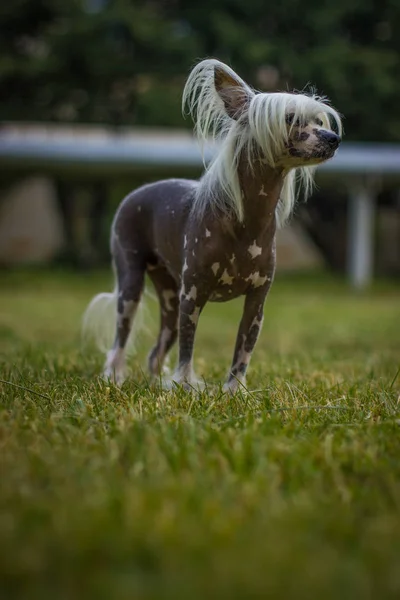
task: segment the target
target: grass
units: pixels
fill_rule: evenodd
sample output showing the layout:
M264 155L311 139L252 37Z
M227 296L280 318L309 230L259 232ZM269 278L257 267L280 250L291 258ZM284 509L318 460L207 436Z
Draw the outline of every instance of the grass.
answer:
M179 390L167 394L149 386L142 369L158 317L154 317L132 364L132 377L120 390L98 378L103 357L81 348L79 338L80 315L93 293L108 288L109 278L99 274L76 275L40 272L2 274L0 281L0 399L0 579L4 598L166 599L241 598L398 598L400 593L400 351L400 289L388 284L361 295L350 292L342 283L326 279L277 278L267 302L264 329L255 352L248 379L249 393L240 393L230 399L220 393L217 384L224 377L231 358L241 302L208 307L201 320L196 349L196 368L214 387L196 398Z

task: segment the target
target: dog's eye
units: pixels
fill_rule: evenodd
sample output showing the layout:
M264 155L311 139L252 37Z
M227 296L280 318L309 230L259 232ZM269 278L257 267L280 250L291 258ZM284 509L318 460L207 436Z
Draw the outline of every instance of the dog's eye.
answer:
M317 118L316 120L315 118L315 124L321 127L323 126L323 123L321 119Z
M295 122L294 119L294 113L289 113L285 118L287 124L289 125L293 125L297 127L298 127L301 125L299 117Z
M287 124L290 125L293 123L294 117L294 113L291 113L287 114L285 119Z

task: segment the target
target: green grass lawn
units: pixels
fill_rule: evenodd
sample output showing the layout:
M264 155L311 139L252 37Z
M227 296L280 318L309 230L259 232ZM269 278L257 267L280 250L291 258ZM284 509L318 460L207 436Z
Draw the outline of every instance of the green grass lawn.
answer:
M138 345L138 356L131 358L132 376L120 390L98 378L104 357L81 347L79 332L81 314L92 295L111 286L108 275L51 273L39 272L1 274L0 283L1 404L0 409L0 578L3 598L51 599L234 598L380 599L400 597L400 376L400 288L384 284L363 295L350 292L341 282L308 278L277 278L267 302L264 327L249 370L248 391L229 399L217 389L230 363L242 302L208 306L200 322L195 357L196 371L210 383L210 391L194 396L180 391L164 392L149 386L143 369L158 319L154 302L150 301L149 326Z

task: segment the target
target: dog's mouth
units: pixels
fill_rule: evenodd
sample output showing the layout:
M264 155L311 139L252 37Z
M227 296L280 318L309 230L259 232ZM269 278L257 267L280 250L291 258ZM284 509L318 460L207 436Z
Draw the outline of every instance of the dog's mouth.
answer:
M296 158L302 161L311 162L323 162L332 158L336 154L337 147L333 148L332 146L320 144L315 148L311 151L305 152L299 149L292 146L288 149L291 157Z
M335 155L337 148L338 147L327 146L323 146L323 147L316 149L316 151L312 153L312 158L319 159L322 161L327 160L331 158Z

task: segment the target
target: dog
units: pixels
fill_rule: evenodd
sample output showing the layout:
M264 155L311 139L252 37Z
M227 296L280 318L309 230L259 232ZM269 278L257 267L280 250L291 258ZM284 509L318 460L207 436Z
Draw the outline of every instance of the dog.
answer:
M292 213L300 186L308 196L312 188L315 166L333 157L341 141L342 131L341 118L327 100L314 94L290 93L258 93L246 84L230 67L215 59L207 59L196 65L189 75L183 93L183 105L193 117L196 134L201 141L212 139L218 142L216 155L199 180L169 179L142 186L128 195L119 206L112 225L110 246L116 278L115 296L117 301L115 343L107 355L103 376L119 384L124 380L126 344L144 287L146 273L152 282L159 300L161 312L160 333L147 361L151 376L159 376L166 356L179 337L178 365L169 383L170 387L176 383L188 389L198 384L193 371L193 353L196 329L201 312L207 302L225 302L243 295L245 299L231 366L223 390L233 393L245 383L246 372L262 326L264 303L274 278L276 259L276 227L282 227ZM91 302L90 311L104 295L100 295Z

